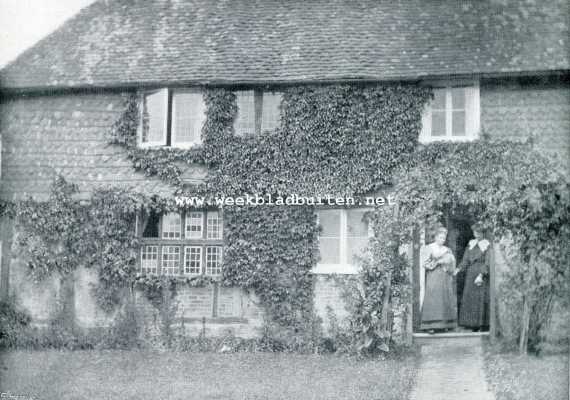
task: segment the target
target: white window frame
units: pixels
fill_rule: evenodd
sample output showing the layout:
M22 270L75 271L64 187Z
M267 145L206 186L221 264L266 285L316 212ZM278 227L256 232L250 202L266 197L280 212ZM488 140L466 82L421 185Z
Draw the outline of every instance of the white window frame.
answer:
M340 263L336 264L318 262L315 268L313 268L312 273L317 274L358 274L358 266L348 261L348 249L347 245L348 241L347 229L348 225L348 210L359 210L367 212L373 211L373 208L365 207L357 207L359 208L343 209L329 209L332 211L340 211L340 238L339 242L340 248ZM368 237L369 239L373 237L373 228L371 223L369 221L368 228ZM317 214L317 224L320 224L318 212ZM319 236L319 244L320 242L320 234ZM328 209L321 209L324 211Z
M141 251L141 273L149 275L158 275L160 266L160 261L159 246L150 244L143 244ZM151 253L156 255L154 266L145 265L143 258L145 254L150 254L146 251L148 250L153 247L156 251ZM154 268L155 272L149 272L149 270L153 270Z
M149 271L149 266L143 267L143 255L149 247L156 247L158 250L158 258L156 263L157 275L173 275L169 267L162 268L168 249L175 247L179 248L178 271L177 276L191 275L194 276L200 275L218 277L223 273L224 241L223 243L223 214L222 210L212 211L203 210L199 211L192 211L189 210L181 212L170 212L162 214L158 222L158 236L144 237L144 229L139 229L138 222L141 218L137 216L137 223L135 223L135 234L143 239L140 249L138 270L141 275L150 275L155 273ZM200 273L186 273L186 263L190 254L185 252L190 248L200 248ZM166 222L164 217L168 215L175 215L180 221L180 236L176 237L165 237L164 232L175 232L165 230ZM206 268L208 259L206 249L214 247L218 249L220 268L215 274L211 274L212 269ZM198 236L190 237L187 234L187 228L190 224L192 214L200 215L199 225L201 229ZM220 221L215 225L219 227L218 236L214 237L209 237L207 231L208 215L210 215L210 226L213 226L212 221ZM198 223L198 218L194 218L193 222Z
M206 107L202 90L194 89L180 89L178 90L169 90L172 94L171 126L171 143L170 147L177 148L190 148L202 144L201 135L201 131L203 128L206 118ZM177 94L195 94L200 95L203 108L197 111L202 114L199 117L199 121L201 122L199 135L197 141L187 142L176 142L176 103L175 98Z
M435 142L468 142L473 141L479 138L480 124L480 91L478 80L473 81L435 82L431 84L434 90L445 90L445 104L446 136L432 136L432 102L427 104L422 115L422 127L418 142L425 144ZM462 88L466 90L465 103L465 135L455 137L452 133L452 116L453 112L451 98L451 89L457 89Z
M182 231L182 216L180 213L173 212L162 215L164 216L161 219L161 240L180 240L182 237L181 229ZM172 226L166 217L172 217L178 219L178 231L171 230ZM164 237L166 233L171 234L169 233L174 233L173 237L168 236Z
M208 211L206 221L206 239L223 239L223 224L221 214L217 211ZM215 221L215 224L210 222ZM211 229L215 227L215 230Z
M163 245L162 248L160 260L160 274L167 276L176 276L180 275L180 272L182 260L182 251L180 245ZM178 260L171 259L165 260L165 256L171 256L177 253L175 252L166 251L172 249L178 249ZM177 266L165 266L164 264L165 262L169 263L170 262L176 263L177 261ZM175 269L178 271L170 271Z
M138 142L139 146L144 148L149 147L166 146L167 140L168 118L168 89L164 88L164 89L155 90L142 93L141 102L141 107L139 124L138 133ZM161 141L154 141L144 142L142 141L144 118L144 97L150 95L160 93L164 98L165 104L165 108L166 112L163 116L163 136Z
M205 259L204 272L206 276L219 276L222 274L223 266L223 250L222 246L216 245L209 245L205 246L204 245L205 253ZM216 249L216 255L220 257L219 258L218 262L219 266L215 268L220 270L220 271L216 273L212 273L212 269L208 265L209 260L208 259L208 250L210 250L211 249Z
M200 211L190 211L186 213L185 224L185 239L202 239L204 234L204 212ZM194 214L199 215L199 224L192 224L192 221L197 221L198 219L191 216ZM192 231L188 229L193 226L199 226L201 230L197 231ZM192 234L194 233L199 233L198 236Z
M252 90L243 90L235 91L237 105L238 109L237 114L235 118L234 125L234 131L237 136L256 136L256 113L255 94L255 90L251 89ZM240 109L240 103L237 98L242 97L252 102L252 109L245 113ZM252 129L247 129L247 125L244 129L244 122L253 123Z
M204 256L203 251L204 246L191 245L189 246L184 246L184 253L183 274L185 275L198 276L203 274L203 268L202 261ZM187 263L192 262L190 258L192 249L199 250L199 257L198 261L199 265L198 268L198 272L187 272L187 268L191 268L187 266Z
M277 128L281 119L281 110L278 106L277 113L279 122L274 126L268 126L268 119L263 117L269 110L264 100L266 95L271 95L275 96L280 100L279 105L283 98L283 92L274 90L250 89L246 89L244 90L237 90L233 92L238 96L247 96L253 99L253 116L248 112L248 121L251 121L251 116L253 119L253 125L252 129L244 129L240 126L242 121L240 117L239 103L238 106L238 113L234 121L234 131L236 136L246 137L249 136L257 136L267 131L270 131ZM275 117L275 115L271 115L271 117Z

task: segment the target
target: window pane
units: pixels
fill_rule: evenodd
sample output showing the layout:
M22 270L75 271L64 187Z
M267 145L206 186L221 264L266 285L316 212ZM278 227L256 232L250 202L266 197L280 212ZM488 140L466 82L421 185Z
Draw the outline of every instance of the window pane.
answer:
M162 224L162 239L177 239L181 237L181 218L180 214L176 213L170 213L163 215Z
M191 212L186 214L185 237L188 238L203 238L203 212Z
M434 99L432 103L432 109L440 110L444 110L446 106L446 89L434 89Z
M180 268L180 246L162 246L162 260L161 273L164 275L175 275L179 274Z
M165 145L166 143L166 136L165 131L166 127L167 101L167 90L162 90L160 91L144 95L143 100L143 118L141 143L151 143Z
M318 210L319 225L323 228L320 233L320 237L340 237L340 220L341 210Z
M340 237L341 223L341 210L318 210L319 224L322 229L319 236L319 240L320 262L326 264L341 264L340 255L340 247L341 241Z
M222 239L222 220L217 211L207 212L207 239Z
M354 209L352 210L347 210L347 237L361 237L368 238L368 226L369 228L368 220L366 217L366 210L358 210Z
M280 126L280 106L282 97L281 93L274 93L269 92L263 93L262 104L262 120L261 131L274 130Z
M452 114L452 135L455 136L465 136L466 132L465 131L465 111L453 111Z
M366 210L347 210L347 263L351 264L355 263L354 255L361 255L366 248L369 240L369 224L368 219L366 216Z
M341 264L340 255L340 238L333 238L319 237L320 263L327 264Z
M202 252L202 248L193 246L191 247L185 247L184 262L184 274L200 274L201 272Z
M207 246L206 249L206 271L205 271L207 275L220 275L222 272L222 248L219 246Z
M173 95L173 131L172 142L173 146L177 144L201 143L201 132L205 117L205 102L204 104L202 93L198 92L175 92Z
M452 109L464 109L465 107L465 89L463 88L453 88L455 89L451 89L452 107Z
M158 268L158 246L143 246L141 249L141 274L157 274Z
M446 136L445 111L432 111L432 117L431 136L439 137L440 136Z
M236 135L240 136L249 135L255 135L255 101L254 90L249 91L240 91L236 92L236 98L238 110L234 127Z

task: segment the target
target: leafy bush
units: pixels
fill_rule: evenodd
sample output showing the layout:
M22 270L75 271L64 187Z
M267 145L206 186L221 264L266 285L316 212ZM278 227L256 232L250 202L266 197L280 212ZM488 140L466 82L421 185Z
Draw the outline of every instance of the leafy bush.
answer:
M27 313L17 308L13 301L7 300L9 301L0 301L0 348L7 348L16 347L19 343L19 341L24 334L28 331L31 318Z

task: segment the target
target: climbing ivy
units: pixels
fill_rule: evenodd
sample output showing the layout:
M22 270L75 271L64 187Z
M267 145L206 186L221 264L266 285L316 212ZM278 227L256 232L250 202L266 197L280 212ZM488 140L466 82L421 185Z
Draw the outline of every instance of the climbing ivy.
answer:
M140 149L136 145L138 109L136 94L128 98L123 122L119 121L112 131L112 142L125 147L135 169L156 176L174 185L176 194L191 196L199 195L222 196L253 194L324 196L352 196L370 192L391 181L391 174L404 155L414 151L421 126L421 112L431 94L430 90L412 85L328 85L285 88L283 94L281 127L256 137L240 137L235 134L233 123L237 114L236 96L231 90L220 88L205 90L206 118L202 133L202 145L189 150L160 148ZM310 271L317 261L316 246L317 231L314 208L310 207L257 207L224 207L226 245L222 283L255 290L273 320L288 324L311 313L312 279ZM182 183L182 172L196 162L208 166L209 174L204 185L189 186ZM142 281L157 292L170 284L154 279Z

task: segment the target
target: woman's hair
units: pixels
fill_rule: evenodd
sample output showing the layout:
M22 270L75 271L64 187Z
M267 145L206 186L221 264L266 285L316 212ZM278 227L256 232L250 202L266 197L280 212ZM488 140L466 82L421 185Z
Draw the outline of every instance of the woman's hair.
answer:
M482 222L476 222L471 226L471 230L474 232L476 231L482 233L484 232L484 226Z
M447 235L448 231L445 227L439 227L435 232L434 237L440 234L442 234L442 233Z

